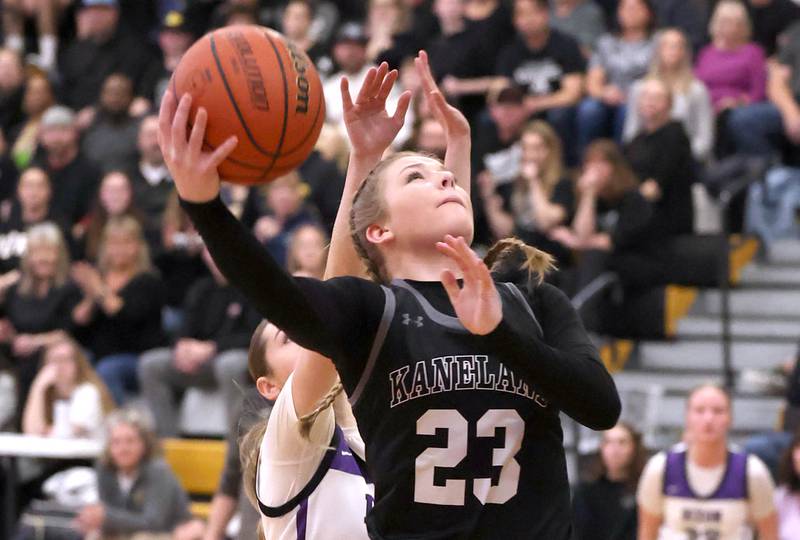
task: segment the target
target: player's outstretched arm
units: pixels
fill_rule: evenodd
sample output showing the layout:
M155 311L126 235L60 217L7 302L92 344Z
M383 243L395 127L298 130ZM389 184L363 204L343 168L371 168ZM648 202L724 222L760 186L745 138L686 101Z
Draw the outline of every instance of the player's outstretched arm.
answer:
M455 107L448 104L433 77L426 52L421 50L415 60L415 66L421 79L426 100L430 109L445 131L447 143L445 159L445 167L453 173L458 184L469 194L471 187L471 171L470 166L471 140L469 123L462 113Z
M351 96L348 78L343 77L340 86L345 124L351 146L351 150L343 193L334 226L325 278L344 275L366 276L366 271L352 244L349 221L353 197L363 181L380 161L404 124L411 97L410 92L406 91L401 96L394 112L391 116L386 109L386 103L398 76L397 70L388 70L388 64L384 62L377 68L370 68L354 102Z
M197 112L190 135L187 128L191 99L186 95L178 102L168 90L163 99L159 119L159 141L168 167L172 175L185 209L203 238L218 267L232 284L241 290L264 317L286 332L288 336L303 347L317 351L327 356L348 359L361 357L360 347L368 347L369 335L377 326L383 304L383 295L380 288L366 281L356 280L344 283L331 284L311 279L291 278L242 224L236 219L219 199L219 178L217 167L234 148L237 141L231 138L211 153L202 150L207 113L202 108Z

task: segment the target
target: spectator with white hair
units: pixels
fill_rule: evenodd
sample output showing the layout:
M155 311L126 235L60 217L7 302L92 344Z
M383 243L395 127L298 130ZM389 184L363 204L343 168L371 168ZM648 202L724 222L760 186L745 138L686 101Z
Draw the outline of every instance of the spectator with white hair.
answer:
M766 87L767 67L764 49L751 41L752 31L751 23L745 5L735 0L721 0L716 6L709 24L709 32L713 41L699 52L695 67L696 76L705 83L711 95L712 103L717 114L716 135L716 157L725 157L735 150L733 142L737 131L735 116L746 106L762 102L766 95Z

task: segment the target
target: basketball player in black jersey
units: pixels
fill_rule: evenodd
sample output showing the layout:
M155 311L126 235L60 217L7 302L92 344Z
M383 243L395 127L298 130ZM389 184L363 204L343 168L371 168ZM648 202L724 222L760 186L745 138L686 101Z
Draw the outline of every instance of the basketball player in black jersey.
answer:
M351 101L346 80L341 83L345 113L363 122L358 130L349 131L353 148L347 177L361 184L349 210L353 245L370 269L373 280L349 277L323 281L289 277L220 202L217 167L234 142L208 154L201 149L206 115L201 109L187 135L189 97L165 96L160 117L160 141L182 201L219 266L231 282L241 288L264 315L300 345L332 358L351 401L366 446L367 468L375 484L376 503L366 520L371 538L489 538L566 540L571 537L570 505L559 410L594 430L613 427L621 410L616 390L567 297L539 279L551 263L546 253L506 240L488 253L489 267L468 248L474 227L469 196L469 128L459 112L447 105L430 77L424 52L417 60L424 77L427 100L449 136L445 163L424 155L405 153L380 160L402 121L409 96L405 93L393 118L384 113L385 100L397 75L384 66L371 70L355 103ZM336 236L347 219L337 219Z

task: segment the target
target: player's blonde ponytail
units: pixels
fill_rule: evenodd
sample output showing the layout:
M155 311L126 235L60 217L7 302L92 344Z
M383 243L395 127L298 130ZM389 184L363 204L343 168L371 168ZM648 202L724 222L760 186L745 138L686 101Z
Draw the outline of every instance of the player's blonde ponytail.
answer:
M321 398L314 410L298 419L300 434L308 440L313 425L320 413L324 411L332 405L336 398L343 390L343 385L339 379L323 398Z
M546 274L555 269L554 259L550 254L533 247L514 237L510 237L498 241L490 249L484 258L484 262L492 273L514 274L523 271L527 272L527 280L534 281L538 284L542 283Z

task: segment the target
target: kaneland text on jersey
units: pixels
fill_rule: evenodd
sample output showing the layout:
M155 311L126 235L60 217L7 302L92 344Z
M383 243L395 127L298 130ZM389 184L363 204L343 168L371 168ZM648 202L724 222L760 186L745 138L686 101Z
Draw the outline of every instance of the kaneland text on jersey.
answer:
M521 379L514 376L513 372L500 362L489 362L487 355L460 355L458 356L445 356L416 362L413 368L409 365L404 366L389 373L389 380L391 387L391 400L390 407L394 407L404 402L433 394L444 392L468 390L488 390L516 394L532 400L543 408L547 408L549 404L547 400Z

